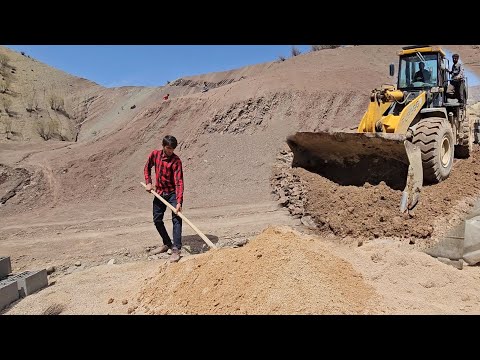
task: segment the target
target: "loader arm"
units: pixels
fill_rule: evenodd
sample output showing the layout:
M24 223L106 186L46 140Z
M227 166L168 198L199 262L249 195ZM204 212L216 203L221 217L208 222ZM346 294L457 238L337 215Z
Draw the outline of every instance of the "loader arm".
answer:
M385 114L393 106L395 101L399 101L403 100L403 93L398 90L388 90L384 91L374 90L371 96L371 100L367 109L357 129L357 133L376 132L392 133L401 134L405 134L415 118L422 108L426 101L426 93L423 91L415 98L407 104L399 114L391 113Z
M419 148L411 142L412 134L407 132L412 123L423 107L426 101L426 95L425 91L421 91L419 95L407 104L397 116L390 110L396 101L408 101L408 98L403 100L403 92L396 90L382 90L384 91L373 90L371 97L371 101L367 110L359 125L357 132L362 133L375 132L379 130L386 135L390 133L405 135L405 140L400 143L398 151L407 154L403 159L408 159L408 169L406 183L400 204L400 212L406 212L411 211L417 205L423 182L423 174L421 152ZM389 113L385 115L388 109Z

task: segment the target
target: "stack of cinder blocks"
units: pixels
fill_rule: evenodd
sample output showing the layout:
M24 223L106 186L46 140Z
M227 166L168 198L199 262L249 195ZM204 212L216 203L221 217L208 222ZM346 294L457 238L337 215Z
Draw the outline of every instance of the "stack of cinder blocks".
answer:
M7 306L21 297L27 296L49 285L48 282L47 273L45 269L38 271L27 271L17 274L11 274L12 271L10 257L0 257L0 310L4 309Z

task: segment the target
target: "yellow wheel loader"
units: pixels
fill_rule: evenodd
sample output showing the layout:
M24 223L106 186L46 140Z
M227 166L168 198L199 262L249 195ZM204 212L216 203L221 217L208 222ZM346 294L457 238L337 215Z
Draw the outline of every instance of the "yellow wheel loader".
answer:
M383 181L393 189L403 190L400 206L400 212L412 212L418 202L423 183L436 183L448 178L452 168L455 153L457 157L468 157L473 143L473 127L467 118L466 107L468 88L465 78L459 87L461 93L449 94L449 63L445 53L440 47L425 46L404 47L399 53L399 65L397 77L397 85L385 85L371 92L369 105L355 133L341 132L299 132L287 138L287 142L294 155L292 167L299 166L320 174L342 185L355 185L360 186L366 183L377 184ZM390 64L390 77L395 75L395 65Z

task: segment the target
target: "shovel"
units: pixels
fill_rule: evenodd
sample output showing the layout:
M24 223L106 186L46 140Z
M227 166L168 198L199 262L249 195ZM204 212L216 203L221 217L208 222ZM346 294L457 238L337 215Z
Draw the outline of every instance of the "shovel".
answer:
M199 235L205 242L210 248L215 249L217 248L200 230L187 219L185 215L183 215L181 211L176 214L181 218ZM157 193L153 190L149 191L169 208L175 213L176 213L176 208L175 208L164 199ZM146 184L142 182L139 183L141 183L146 189Z

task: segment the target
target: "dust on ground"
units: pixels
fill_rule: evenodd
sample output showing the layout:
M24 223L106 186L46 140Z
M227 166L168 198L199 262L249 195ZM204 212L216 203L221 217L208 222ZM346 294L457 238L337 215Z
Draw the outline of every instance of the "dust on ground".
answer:
M49 286L14 303L4 311L5 314L12 315L18 314L57 315L62 314L66 315L109 314L125 315L134 311L136 304L133 300L144 282L156 269L158 262L141 261L117 265L101 265L61 277L53 281L49 280Z

